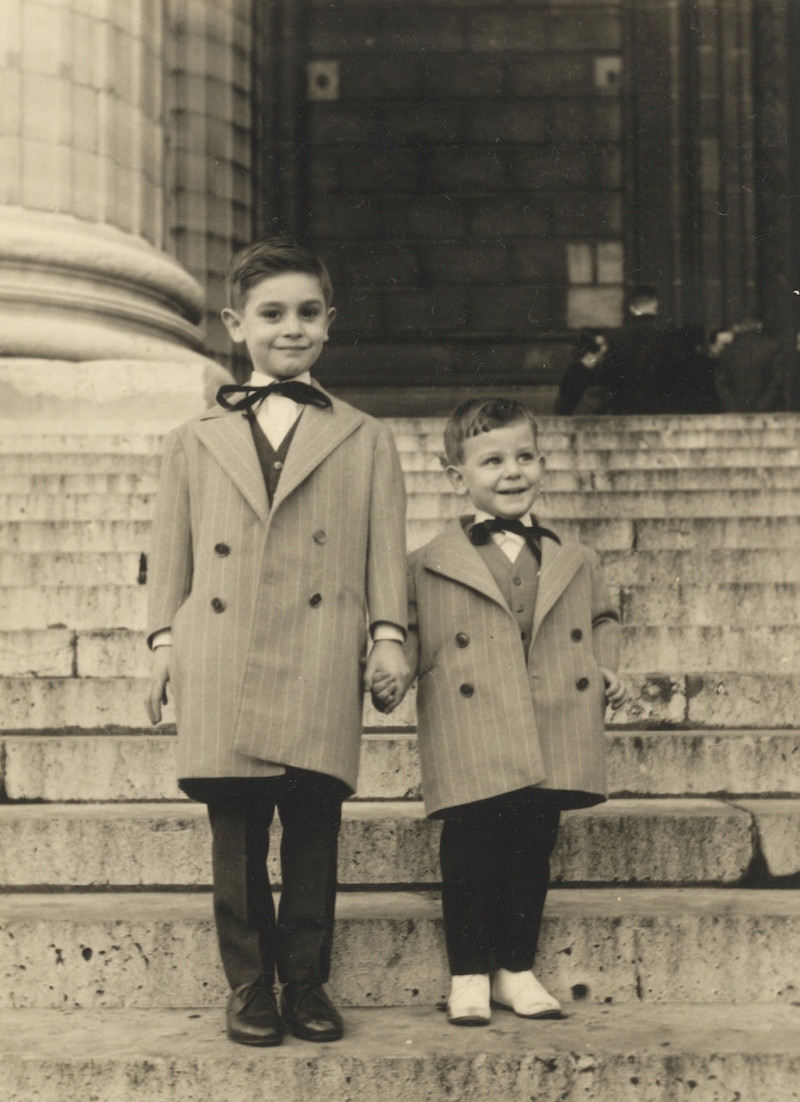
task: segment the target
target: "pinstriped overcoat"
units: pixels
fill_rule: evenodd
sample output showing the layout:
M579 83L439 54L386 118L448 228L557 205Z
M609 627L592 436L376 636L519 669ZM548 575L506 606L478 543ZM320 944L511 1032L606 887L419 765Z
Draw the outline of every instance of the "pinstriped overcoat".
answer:
M215 407L175 429L166 437L150 562L148 635L171 625L174 645L171 678L178 732L178 777L267 776L278 762L331 775L356 788L362 724L361 659L365 653L368 622L387 621L403 625L406 619L405 497L402 473L390 429L333 397L331 411L305 406L292 441L271 508L247 416Z
M412 670L417 670L418 738L425 806L427 814L532 785L586 793L585 805L605 798L604 683L597 667L618 668L621 633L618 610L610 599L596 553L578 542L542 539L542 559L527 667L516 621L482 556L471 544L459 520L454 522L435 538L410 556L408 657Z

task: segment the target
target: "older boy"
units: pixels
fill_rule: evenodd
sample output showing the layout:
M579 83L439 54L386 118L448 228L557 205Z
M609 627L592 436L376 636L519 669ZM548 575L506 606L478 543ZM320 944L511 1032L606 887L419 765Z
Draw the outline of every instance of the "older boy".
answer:
M531 973L549 880L549 863L562 809L589 806L605 799L604 718L606 700L618 708L626 693L615 674L620 648L620 617L608 596L595 552L538 525L531 512L542 485L545 461L538 451L533 415L514 401L469 401L456 408L445 429L447 472L456 492L469 496L475 513L457 521L410 557L410 618L408 648L411 668L418 674L418 735L424 797L427 815L443 819L440 850L445 938L452 980L447 1017L457 1025L486 1025L490 1019L490 1002L530 1018L560 1016L560 1006ZM391 688L388 674L372 686L379 699Z
M232 989L227 1008L227 1034L236 1043L279 1045L285 1025L304 1040L329 1041L342 1036L343 1022L323 988L329 974L335 903L337 846L342 801L356 786L361 734L362 695L379 668L403 679L407 670L402 648L406 615L404 486L390 430L313 385L309 372L323 350L335 313L329 276L321 260L284 240L257 243L234 257L229 272L230 305L221 314L233 342L245 345L254 369L247 385L221 387L217 406L178 428L166 439L151 561L149 641L154 650L147 707L153 724L160 721L167 680L172 682L176 707L179 784L190 797L207 803L212 832L214 911L223 966ZM282 894L276 918L266 866L270 826L276 807L282 823ZM361 677L369 624L375 641ZM274 992L276 969L283 986L280 1010Z

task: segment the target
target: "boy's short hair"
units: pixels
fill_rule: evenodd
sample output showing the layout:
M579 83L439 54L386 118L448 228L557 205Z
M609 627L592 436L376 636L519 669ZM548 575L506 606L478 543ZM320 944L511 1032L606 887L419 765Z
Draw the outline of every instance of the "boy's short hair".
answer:
M461 403L450 416L444 430L444 441L445 453L448 464L455 465L463 461L463 447L465 440L491 430L503 427L518 421L526 421L531 427L535 447L538 451L538 427L532 411L520 403L509 399L497 398L495 399L472 399Z
M316 277L320 283L326 308L331 306L333 295L333 287L329 273L323 261L308 249L283 238L270 238L250 245L236 253L231 260L226 271L226 283L228 303L233 309L240 309L250 289L263 279L288 272L302 272Z

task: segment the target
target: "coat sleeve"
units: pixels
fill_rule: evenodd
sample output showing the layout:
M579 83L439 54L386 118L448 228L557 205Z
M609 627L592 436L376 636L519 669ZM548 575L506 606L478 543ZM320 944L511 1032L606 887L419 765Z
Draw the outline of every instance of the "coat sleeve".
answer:
M416 587L413 567L410 563L408 571L408 606L407 635L404 648L406 658L411 674L414 679L418 676L419 668L420 646L416 597Z
M392 434L386 426L380 425L375 445L370 498L369 532L367 558L366 592L370 626L380 621L395 624L405 632L407 616L406 559L406 495L403 475Z
M619 666L621 643L621 624L619 610L616 603L611 599L598 556L593 552L591 562L592 600L592 641L593 649L598 665L616 672Z
M147 641L150 646L154 633L171 626L174 615L191 591L193 568L188 468L185 450L177 434L173 432L165 440L152 534L151 550L148 566L148 598Z

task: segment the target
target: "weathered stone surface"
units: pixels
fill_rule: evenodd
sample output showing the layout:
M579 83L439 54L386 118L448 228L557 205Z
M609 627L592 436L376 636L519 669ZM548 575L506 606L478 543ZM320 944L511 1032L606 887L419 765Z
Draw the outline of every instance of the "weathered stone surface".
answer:
M624 624L620 669L625 674L644 671L673 670L683 668L698 674L708 672L713 676L714 669L735 670L769 674L787 672L800 666L800 635L795 624L750 624L719 625L649 624Z
M0 556L0 586L47 586L56 583L61 586L87 586L102 583L108 584L137 585L140 562L140 556L134 552L86 552L39 551Z
M800 675L794 673L756 674L729 672L705 674L693 679L687 693L688 699L687 720L692 727L794 727L800 715Z
M6 797L13 801L83 802L104 801L178 800L183 798L176 781L174 733L147 734L143 733L117 736L101 732L95 735L55 735L44 738L28 735L4 739L3 781Z
M737 805L753 817L760 853L771 877L800 877L800 800L754 800L749 801L737 801Z
M0 676L30 677L69 677L73 675L75 640L74 632L63 627L49 630L0 631Z
M58 522L50 520L0 521L0 549L4 554L10 552L64 552L75 551L82 552L135 551L140 553L147 550L150 544L150 520L95 520L88 522L76 520Z
M176 804L34 805L19 804L0 807L0 885L11 888L72 887L207 886L210 882L210 835L204 806L184 801ZM650 800L617 800L586 811L565 813L552 863L553 883L629 884L738 883L745 874L753 858L751 819L745 811L716 800ZM417 802L347 802L340 839L339 878L343 886L438 884L438 823L425 819ZM276 825L270 865L276 884L279 879L277 859L279 831Z
M61 623L78 630L105 625L110 628L145 629L147 592L145 587L134 584L100 583L102 584L66 585L14 586L0 588L0 615L7 628L42 630L55 623Z
M0 520L9 521L25 519L30 521L105 520L143 520L151 518L154 506L154 494L105 494L77 493L63 496L2 493L0 497Z
M797 892L696 889L555 889L549 894L535 970L571 1014L581 1003L614 1004L713 1003L720 1007L736 1003L797 1003L800 984L800 897ZM210 893L10 894L0 898L0 1007L139 1007L222 1006L227 989L218 956ZM339 893L331 989L343 1006L433 1006L447 995L449 983L438 896L432 893Z
M660 796L800 795L800 732L796 730L611 730L607 732L608 783L612 794L619 796L653 795ZM181 798L175 782L174 729L164 726L119 732L7 735L0 743L0 752L6 796L13 801L81 802L133 800L173 800ZM358 800L420 800L421 792L416 736L411 726L403 730L367 733L363 736Z
M105 1102L197 1102L266 1097L298 1102L319 1097L335 1102L421 1102L448 1098L465 1102L485 1102L489 1098L535 1099L539 1102L662 1102L727 1102L738 1097L749 1102L795 1102L800 1096L796 1047L797 1012L792 1008L729 1008L710 1014L707 1008L663 1007L644 1015L638 1007L584 1007L566 1021L531 1023L498 1011L489 1030L457 1030L447 1025L444 1015L428 1010L365 1010L348 1012L346 1036L335 1045L309 1045L291 1040L265 1053L231 1045L224 1036L220 1011L29 1012L2 1016L4 1076L8 1102L62 1102L66 1099L101 1099Z
M635 491L607 494L573 495L564 494L549 496L546 490L536 514L554 523L567 518L598 518L667 519L677 515L688 518L764 517L766 507L772 516L795 518L800 515L800 491L787 489L770 492L766 506L764 491L758 489L720 492L709 490L683 491ZM464 498L454 494L444 495L438 492L413 494L409 499L408 515L410 519L451 518L464 513ZM0 515L11 517L10 513L3 511Z
M673 623L696 626L714 626L743 624L778 625L797 624L800 617L800 583L727 582L711 579L703 585L688 584L664 578L658 588L645 584L627 584L622 587L623 623L634 625ZM718 660L715 668L723 668Z

